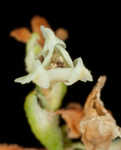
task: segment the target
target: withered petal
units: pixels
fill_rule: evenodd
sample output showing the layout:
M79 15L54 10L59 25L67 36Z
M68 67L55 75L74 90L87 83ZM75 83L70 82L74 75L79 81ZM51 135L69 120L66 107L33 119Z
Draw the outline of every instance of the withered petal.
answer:
M81 105L79 105L81 104L76 102L72 102L68 104L67 107L69 109L83 109Z
M62 109L57 111L56 113L62 116L62 117L65 121L69 129L69 130L68 134L69 138L79 138L80 136L80 120L82 119L83 115L83 110L80 108L76 108L77 106L76 107L74 106L75 108Z
M68 31L66 29L62 28L58 28L55 32L56 36L62 40L66 40L67 39L69 35L68 36Z
M40 29L40 25L41 27L42 25L46 27L50 28L50 26L47 20L43 17L38 16L34 16L31 20L30 24L31 22L32 32L34 32L39 33L40 37L40 42L42 46L44 43L44 39L42 33Z
M14 30L10 32L10 36L16 39L17 41L25 43L28 41L31 36L31 33L27 28L23 27L22 28L14 29Z

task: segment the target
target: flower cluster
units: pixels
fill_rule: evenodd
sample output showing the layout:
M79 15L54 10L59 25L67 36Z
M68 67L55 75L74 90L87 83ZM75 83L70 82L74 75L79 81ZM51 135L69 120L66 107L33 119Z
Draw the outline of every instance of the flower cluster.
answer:
M54 32L50 29L43 26L41 26L41 30L45 41L43 48L40 47L38 43L39 37L37 34L33 34L30 39L28 43L27 50L27 54L25 59L26 61L27 71L28 69L29 74L23 77L17 78L14 82L19 82L23 84L28 83L31 81L35 82L34 83L42 88L49 88L52 82L63 82L67 85L71 85L79 80L86 82L87 81L92 81L92 77L90 71L85 67L81 58L81 57L73 61L68 53L65 48L66 48L66 44L62 40L55 36Z

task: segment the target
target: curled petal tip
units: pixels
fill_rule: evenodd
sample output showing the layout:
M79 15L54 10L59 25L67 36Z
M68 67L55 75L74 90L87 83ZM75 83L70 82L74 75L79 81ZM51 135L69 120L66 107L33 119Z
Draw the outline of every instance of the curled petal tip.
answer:
M90 71L88 71L88 75L87 80L88 81L92 82L93 80L93 78Z
M93 80L93 78L90 71L86 68L85 67L84 65L80 75L80 80L84 82L90 81L91 83Z

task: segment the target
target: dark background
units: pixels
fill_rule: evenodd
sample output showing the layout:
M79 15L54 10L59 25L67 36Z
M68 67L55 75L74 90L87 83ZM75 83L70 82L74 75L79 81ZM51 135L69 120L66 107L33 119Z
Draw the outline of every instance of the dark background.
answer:
M32 84L22 86L22 85L14 83L14 79L25 74L24 64L25 46L24 44L20 43L9 37L9 32L17 27L21 27L25 26L30 28L30 20L34 15L38 15L43 16L47 19L54 30L60 27L66 28L69 32L69 38L67 42L67 49L72 57L74 59L81 56L85 64L92 72L94 79L94 83L85 83L79 82L72 86L68 88L68 93L64 100L64 105L71 101L75 101L79 102L83 104L87 96L91 90L96 81L99 76L104 74L107 75L108 80L102 92L102 98L104 102L106 107L111 110L119 125L121 124L120 97L120 80L121 76L120 71L120 32L119 34L120 26L119 21L120 23L119 11L117 7L108 5L101 7L100 8L98 4L96 7L88 5L84 5L74 6L74 4L71 8L69 3L66 7L64 3L56 2L56 6L48 4L47 0L45 4L37 3L30 7L29 3L26 7L23 2L20 6L20 4L10 4L9 8L4 7L3 5L4 11L1 12L1 56L1 86L0 113L0 143L8 143L12 144L16 143L23 146L32 147L39 147L40 145L31 132L24 113L23 107L24 99L28 92L32 90L33 86Z

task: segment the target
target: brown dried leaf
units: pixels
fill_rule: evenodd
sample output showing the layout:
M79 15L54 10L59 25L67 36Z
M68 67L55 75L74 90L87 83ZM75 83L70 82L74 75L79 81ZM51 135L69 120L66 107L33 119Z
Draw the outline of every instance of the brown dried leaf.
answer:
M66 29L62 28L58 28L55 32L56 36L62 40L66 40L68 37L68 31Z
M38 16L34 16L31 20L32 33L33 32L39 33L40 37L40 42L42 46L44 43L44 39L42 33L40 29L40 25L41 27L42 25L46 27L50 28L50 25L49 25L47 20L43 17Z
M25 43L28 41L31 36L31 34L29 30L27 28L23 27L24 28L19 28L14 30L10 32L10 36L14 38L18 41Z
M72 109L82 109L81 105L80 104L75 102L72 102L68 104L67 108Z
M80 129L82 138L82 140L84 143L87 149L85 150L101 150L102 145L104 146L103 149L104 150L108 150L109 147L111 143L112 139L118 136L118 130L119 130L115 122L111 116L109 115L104 115L106 116L95 117L88 119L85 118L85 119L81 121L80 125Z
M80 136L80 120L82 119L83 115L83 111L80 106L80 109L78 105L78 109L76 104L76 108L74 105L73 109L71 105L71 108L63 109L60 110L55 113L60 114L65 121L69 129L69 130L68 134L69 138L79 138Z
M120 135L119 127L117 126L115 121L110 113L105 108L100 98L100 94L102 87L103 87L106 80L106 78L105 76L101 76L98 80L97 84L96 85L91 92L88 97L86 103L84 107L84 116L81 121L80 124L80 129L82 140L84 143L86 147L86 150L108 150L112 139Z
M97 82L93 89L87 98L86 102L84 106L84 109L85 115L89 115L89 117L91 112L95 113L99 115L105 115L103 114L107 113L107 111L104 107L103 103L100 98L100 94L103 87L106 81L106 76L100 76L100 77Z

